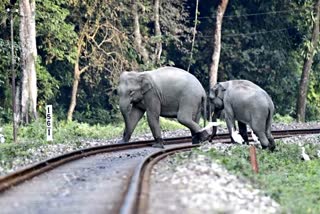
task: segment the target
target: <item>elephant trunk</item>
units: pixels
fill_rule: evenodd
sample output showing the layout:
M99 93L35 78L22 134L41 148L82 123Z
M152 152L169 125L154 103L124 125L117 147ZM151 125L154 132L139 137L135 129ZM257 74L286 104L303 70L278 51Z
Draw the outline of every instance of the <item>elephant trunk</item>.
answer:
M202 98L203 110L203 121L204 119L203 123L204 122L203 126L205 127L206 126L207 114L207 98L205 97Z
M132 105L129 98L120 98L119 104L120 106L120 110L122 114L126 121L126 117L127 118L129 113L130 113L132 106Z
M213 104L211 102L210 106L210 110L211 110L210 114L210 118L212 122L217 122L217 119L220 118L221 114L223 109L220 109L218 108ZM213 126L212 129L212 133L211 137L214 138L212 137L216 136L217 132L217 126Z
M217 126L213 126L212 129L212 137L216 136L217 132ZM217 116L214 112L214 115L212 117L212 122L217 122Z

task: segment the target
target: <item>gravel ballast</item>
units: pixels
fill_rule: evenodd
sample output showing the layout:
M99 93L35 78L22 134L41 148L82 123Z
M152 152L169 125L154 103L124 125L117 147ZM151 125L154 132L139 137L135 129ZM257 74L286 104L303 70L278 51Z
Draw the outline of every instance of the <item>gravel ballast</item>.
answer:
M148 213L235 213L278 213L280 207L277 203L267 196L264 195L261 191L254 188L247 181L240 179L236 176L229 173L225 168L202 155L191 153L193 152L185 152L180 154L189 158L180 160L175 157L169 157L162 161L153 169L151 183L151 188L149 202L149 209ZM159 198L162 200L157 200Z

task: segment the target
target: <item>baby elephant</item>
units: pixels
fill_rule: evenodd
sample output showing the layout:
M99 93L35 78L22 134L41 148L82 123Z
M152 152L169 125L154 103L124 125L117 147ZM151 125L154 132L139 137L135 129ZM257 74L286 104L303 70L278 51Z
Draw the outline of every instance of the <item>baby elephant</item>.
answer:
M120 97L120 109L125 122L125 128L121 142L125 143L129 141L134 130L138 122L146 111L149 126L156 142L153 146L163 148L163 138L162 140L159 120L159 116L173 118L177 118L179 122L189 128L192 134L192 143L195 144L207 139L209 137L207 132L202 131L198 124L201 114L201 106L206 107L206 93L202 86L195 76L181 69L172 67L163 67L153 71L137 72L123 72L120 77L120 82L118 88L118 93Z
M275 145L271 130L272 117L274 112L274 105L269 95L265 91L255 84L246 80L233 80L229 81L217 83L210 91L209 97L212 108L214 112L213 119L214 122L220 115L223 109L227 126L232 139L241 144L243 141L248 142L247 129L246 124L249 124L254 133L253 138L257 135L259 141L260 141L262 148L269 148L272 152L275 148ZM235 125L235 120L238 120L239 130L241 136L237 133ZM217 134L215 129L213 135Z

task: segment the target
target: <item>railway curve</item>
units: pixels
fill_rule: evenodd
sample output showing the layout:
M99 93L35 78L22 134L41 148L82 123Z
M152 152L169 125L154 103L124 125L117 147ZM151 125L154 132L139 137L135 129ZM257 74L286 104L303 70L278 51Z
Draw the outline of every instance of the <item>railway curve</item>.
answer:
M147 208L148 188L148 182L152 166L159 160L166 156L179 151L193 148L196 146L190 144L191 140L190 136L165 139L166 148L162 150L151 147L153 141L139 141L126 144L117 144L95 147L76 151L43 161L8 175L0 177L0 206L5 210L6 204L13 204L11 211L9 207L6 213L18 213L15 211L20 210L24 213L32 212L39 213L37 206L41 209L46 209L50 208L52 212L45 213L54 213L62 211L70 211L68 207L71 203L71 208L82 214L84 210L89 212L94 207L98 208L95 213L137 213L145 213ZM296 130L292 130L272 131L275 139L294 136L295 135L316 134L320 134L320 129L300 129ZM229 134L218 134L214 140L219 142L230 143ZM93 200L99 204L105 204L100 206L87 205L82 208L76 204L84 205L86 200ZM70 204L60 203L61 199L70 197L75 194L73 199L69 200ZM50 188L46 187L46 182L54 186L56 185L55 191L51 192ZM107 183L114 180L114 177L121 177L118 184ZM36 196L45 197L51 197L51 201L47 201L40 199ZM90 189L95 191L79 191L79 187L84 186L86 190ZM118 186L117 190L108 189L107 185L112 186ZM30 199L23 201L23 194L27 195ZM105 176L100 173L108 171L112 172ZM76 195L88 195L89 197L80 198ZM86 171L85 175L81 175L80 171ZM67 189L73 182L72 188L68 190ZM35 190L45 191L40 194ZM85 184L89 180L93 182L90 184ZM94 175L98 178L98 182L94 179ZM108 158L113 161L106 163ZM87 166L81 168L81 163ZM94 187L95 182L99 188ZM37 199L32 201L33 196ZM56 179L56 184L52 181ZM34 194L29 194L31 190ZM104 186L102 184L106 179ZM41 177L45 178L41 181Z

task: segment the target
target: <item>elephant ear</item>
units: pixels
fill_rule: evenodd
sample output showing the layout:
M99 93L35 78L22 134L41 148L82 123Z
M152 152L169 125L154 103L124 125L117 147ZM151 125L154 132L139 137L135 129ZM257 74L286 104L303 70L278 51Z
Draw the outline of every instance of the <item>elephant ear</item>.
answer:
M151 81L147 75L141 75L139 79L140 81L142 94L144 94L149 91L152 87L152 85Z

